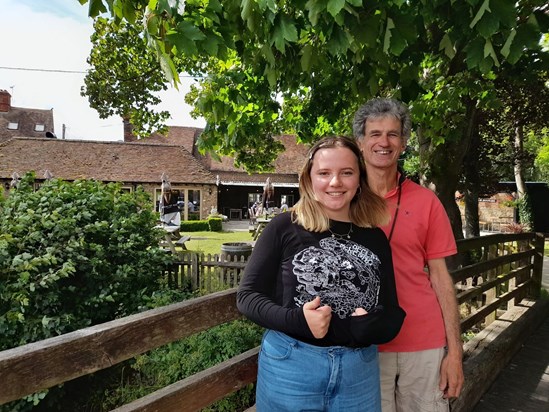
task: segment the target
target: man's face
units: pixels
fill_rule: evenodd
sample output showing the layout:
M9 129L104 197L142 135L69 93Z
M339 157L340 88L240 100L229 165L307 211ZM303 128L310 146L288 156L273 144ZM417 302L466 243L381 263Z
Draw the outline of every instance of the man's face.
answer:
M401 153L405 148L405 140L402 136L401 131L401 122L391 116L373 119L366 121L365 126L365 136L360 142L361 149L366 163L369 167L384 169L395 167Z

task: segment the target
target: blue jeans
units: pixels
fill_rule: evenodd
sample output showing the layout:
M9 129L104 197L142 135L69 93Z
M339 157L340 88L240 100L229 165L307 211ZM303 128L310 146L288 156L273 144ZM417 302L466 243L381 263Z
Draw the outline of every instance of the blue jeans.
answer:
M256 391L256 412L371 412L381 412L378 356L376 345L365 348L349 348L340 346L320 347L304 343L278 331L268 330L264 334L259 357L257 386Z

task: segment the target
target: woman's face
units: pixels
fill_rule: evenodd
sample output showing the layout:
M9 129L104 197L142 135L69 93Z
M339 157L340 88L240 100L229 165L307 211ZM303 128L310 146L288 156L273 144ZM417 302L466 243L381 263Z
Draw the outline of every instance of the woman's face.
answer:
M338 147L334 148L321 148L314 154L312 167L310 174L312 186L315 197L327 213L330 219L342 221L350 221L349 211L351 202L357 191L360 184L360 177L358 161L355 155L350 149L343 147Z

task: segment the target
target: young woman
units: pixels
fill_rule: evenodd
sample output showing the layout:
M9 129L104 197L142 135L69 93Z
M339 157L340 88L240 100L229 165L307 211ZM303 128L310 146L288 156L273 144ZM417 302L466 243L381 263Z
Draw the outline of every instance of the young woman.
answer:
M257 412L290 411L380 411L379 371L376 344L387 342L397 334L405 316L397 301L390 249L386 236L378 227L388 220L384 200L373 193L368 186L365 167L360 150L354 141L345 137L328 137L317 142L312 148L300 175L300 200L290 212L276 216L266 227L257 242L238 290L237 303L239 310L251 320L266 328L261 347L256 394Z

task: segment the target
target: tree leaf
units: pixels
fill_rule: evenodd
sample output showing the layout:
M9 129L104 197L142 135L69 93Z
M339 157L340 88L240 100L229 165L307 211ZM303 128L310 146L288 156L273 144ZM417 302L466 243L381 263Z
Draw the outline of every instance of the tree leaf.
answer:
M307 44L302 48L301 53L301 59L300 61L302 70L305 72L309 72L311 68L312 64L312 60L313 48L310 44Z
M273 42L275 46L280 52L284 53L285 49L286 41L293 42L297 40L297 31L293 21L286 16L281 16L275 23L273 35Z
M96 17L101 14L107 12L107 10L103 3L103 0L89 0L88 16L92 17ZM85 4L81 0L80 0L81 4Z
M488 13L483 16L485 17L478 23L477 29L480 34L486 39L488 39L500 30L500 23L498 19L493 13Z
M195 41L198 40L204 40L206 37L204 33L197 27L191 23L183 19L177 26L177 31L183 34L187 39Z
M346 53L349 48L350 42L346 32L338 26L335 26L331 36L327 44L327 48L330 53L335 56L337 55Z
M208 33L205 38L203 42L201 42L201 45L208 54L212 56L216 56L218 52L218 46L220 42L219 38L215 35L210 33Z
M391 30L395 28L394 22L391 18L387 18L387 22L384 39L383 46L383 50L386 54L387 53L391 45L391 39L392 33L391 35Z
M399 56L406 47L407 46L407 42L406 41L399 31L395 28L392 33L392 36L390 42L390 49L389 49L392 54L396 56Z
M501 25L511 28L511 27L515 27L517 23L516 18L516 12L515 5L513 2L506 0L491 0L491 13L499 20Z
M499 66L499 61L497 57L496 53L493 47L492 43L488 38L485 43L484 50L484 57L491 57L493 61L496 66Z
M444 50L445 55L450 59L451 59L455 56L456 52L453 44L448 34L449 33L445 33L439 44L439 50Z
M468 27L472 28L480 21L486 11L490 11L490 0L484 0L484 1L474 18Z
M484 46L482 38L477 38L469 43L465 48L466 54L466 58L467 68L471 69L480 65L484 58L483 56L484 50Z
M327 11L333 16L331 17L336 17L344 7L347 1L343 0L329 0L327 6Z
M255 4L254 0L242 0L241 5L241 18L246 22L250 19L253 13L254 5Z
M368 16L366 20L360 25L358 30L354 31L354 38L362 45L366 47L372 47L377 44L377 41L380 33L380 29L381 15L374 15L372 16Z
M510 33L505 42L505 43L500 52L506 58L510 55L511 47L511 46L516 35L516 30L512 29Z
M212 11L217 13L221 13L223 9L223 7L219 0L209 0L207 5L207 9L208 11Z
M290 42L293 42L297 40L298 36L297 30L296 27L295 22L287 16L285 15L284 14L280 20L280 24L284 39Z
M308 0L305 6L305 9L308 10L308 17L311 22L312 25L315 26L318 24L319 17L326 8L322 3L322 2L315 0Z

